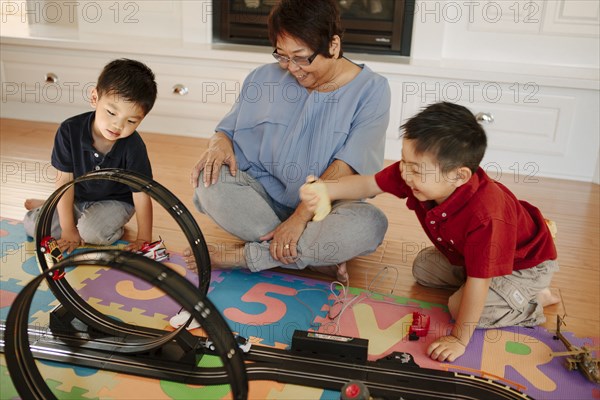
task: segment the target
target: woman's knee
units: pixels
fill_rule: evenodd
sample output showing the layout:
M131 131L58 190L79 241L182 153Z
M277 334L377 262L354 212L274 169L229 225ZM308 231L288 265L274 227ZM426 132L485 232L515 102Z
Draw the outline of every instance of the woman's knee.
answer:
M341 216L346 216L345 228L349 231L357 231L366 243L370 243L370 247L373 251L382 243L388 228L388 221L386 216L380 209L373 205L365 202L345 202L335 207L332 213Z
M231 183L236 183L236 177L233 177L227 165L223 165L220 172L217 182L205 188L203 181L204 179L204 171L201 171L199 177L197 186L194 190L193 198L193 202L197 210L203 213L210 215L210 211L222 204L224 198L226 198L231 190Z

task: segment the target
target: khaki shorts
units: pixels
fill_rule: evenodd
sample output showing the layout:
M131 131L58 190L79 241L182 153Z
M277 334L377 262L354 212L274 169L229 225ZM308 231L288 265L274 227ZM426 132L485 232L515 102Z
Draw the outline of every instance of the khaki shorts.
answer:
M545 320L543 308L537 301L537 294L542 290L549 287L553 274L559 269L557 260L548 260L534 267L515 271L510 275L496 277L492 279L485 306L477 327L482 328L495 328L507 326L534 326L542 324ZM451 265L446 257L434 247L427 247L419 253L413 264L413 275L418 283L428 287L458 289L451 297L462 296L462 292L466 278L464 267Z

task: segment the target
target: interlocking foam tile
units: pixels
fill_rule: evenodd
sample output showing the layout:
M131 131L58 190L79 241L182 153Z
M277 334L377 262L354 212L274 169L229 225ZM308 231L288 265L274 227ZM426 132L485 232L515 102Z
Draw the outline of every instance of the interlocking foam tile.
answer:
M89 391L85 389L78 387L73 387L69 392L63 391L58 388L61 382L50 379L46 379L47 385L57 398L62 399L98 399L98 397L90 395Z
M171 315L162 314L158 313L150 314L145 310L134 308L125 309L122 305L116 303L112 303L107 304L99 299L95 298L90 298L86 300L90 305L100 312L111 317L123 322L144 327L159 329L164 329L170 319Z
M84 397L89 398L88 396L93 394L95 398L98 392L106 388L113 388L118 383L115 379L116 373L97 369L43 360L37 363L41 375L46 379L50 378L57 383L53 388L62 392L70 393L79 388L85 388L89 394Z
M44 290L39 289L34 296L31 308L29 322L31 324L41 323L39 322L46 319L41 316L41 314L46 314L58 304L58 303L54 295L48 289ZM11 278L6 281L0 282L0 290L2 302L0 304L0 320L5 321L7 317L12 302L16 296L23 288L17 280ZM6 299L7 303L4 302Z
M91 280L83 281L84 286L79 292L82 298L87 299L95 297L101 299L100 304L105 305L112 303L121 304L123 310L131 310L135 308L143 310L147 316L162 314L171 316L178 312L181 307L174 301L167 297L163 291L144 281L121 271L107 269L98 272L98 276ZM171 260L165 264L186 278L194 285L198 286L198 275L188 270L183 266L184 262L182 256L175 254L171 254ZM208 292L212 292L212 286L222 280L220 271L213 271L211 275L211 285Z
M254 336L263 338L262 344L273 346L276 342L285 343L290 343L295 329L307 330L312 326L316 317L326 315L322 310L323 304L327 302L328 292L328 285L321 282L305 282L299 278L289 279L287 275L269 272L267 280L262 274L256 274L243 270L222 271L223 281L214 284L214 289L209 293L209 297L226 319L231 329L245 337Z
M10 400L19 398L18 394L10 377L8 369L5 364L5 360L3 354L0 358L0 397L4 400Z
M48 386L57 398L62 399L97 399L98 397L94 394L97 389L101 387L95 376L93 381L89 379L78 383L84 382L85 387L77 387L78 374L82 374L89 376L88 374L96 374L96 371L81 367L74 367L59 363L44 361L38 361L37 365ZM0 357L0 399L5 400L20 398L11 380L3 353ZM105 382L111 383L111 378Z
M526 328L522 327L510 327L500 329L476 330L466 353L453 364L488 372L518 383L527 387L526 393L537 399L583 399L590 398L593 392L598 386L590 382L578 371L566 371L563 357L550 357L550 352L566 350L562 342L553 339L554 334L541 327ZM590 340L580 339L567 332L562 333L574 346L580 346Z
M284 386L279 390L275 388L269 391L265 399L282 400L292 400L315 399L322 399L323 389L305 387L294 385L289 384ZM339 392L337 395L339 399Z
M34 278L41 272L36 259L33 242L28 242L18 243L10 241L6 242L3 241L0 246L2 249L2 254L0 260L0 281L4 281L10 278L17 280L22 287ZM11 236L8 240L12 240Z
M369 360L375 360L396 351L411 353L419 366L428 368L458 370L462 367L485 371L527 387L527 394L537 399L600 399L600 388L586 380L580 372L566 370L564 357L550 358L550 351L565 351L563 343L553 339L553 333L541 327L476 330L465 354L453 364L440 364L426 357L427 346L450 329L450 316L446 306L396 296L371 293L350 287L347 301L357 299L341 313L338 324L333 318L342 311L343 304L334 304L336 297L330 292L329 283L275 272L252 273L242 270L213 270L209 289L209 297L225 318L233 331L249 339L253 345L264 345L284 349L289 347L294 330L311 330L369 339ZM230 399L229 385L205 387L145 378L48 362L38 362L40 369L59 398L146 399ZM119 320L138 325L168 330L168 319L181 308L152 286L115 270L85 267L72 269L67 273L70 284L96 309ZM13 221L0 219L0 258L0 318L5 319L10 305L23 286L39 273L33 245L25 236L21 225ZM338 392L265 381L249 383L251 399L339 399ZM30 320L32 324L47 324L48 312L57 301L45 285L41 285L33 305ZM409 341L407 335L412 319L412 312L417 310L431 317L430 333L417 341ZM18 397L8 377L3 355L0 359L0 399L10 399ZM198 275L184 268L185 263L180 255L172 254L167 265L197 285ZM581 339L568 332L562 332L575 346L598 347L598 339ZM207 367L222 364L218 357L204 356L198 365ZM202 329L195 329L192 334L202 334Z

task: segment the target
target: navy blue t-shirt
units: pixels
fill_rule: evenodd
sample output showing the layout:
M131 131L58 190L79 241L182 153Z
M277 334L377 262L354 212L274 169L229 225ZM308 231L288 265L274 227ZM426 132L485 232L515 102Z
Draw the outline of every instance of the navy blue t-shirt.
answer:
M73 173L74 179L93 170L109 168L117 168L140 173L152 179L152 171L145 144L137 131L125 138L116 140L111 150L106 154L99 153L93 146L92 127L96 111L92 111L72 117L64 121L58 129L55 139L51 160L52 165L61 172ZM93 180L75 184L75 201L84 201L117 200L133 204L132 189L127 185L107 180Z

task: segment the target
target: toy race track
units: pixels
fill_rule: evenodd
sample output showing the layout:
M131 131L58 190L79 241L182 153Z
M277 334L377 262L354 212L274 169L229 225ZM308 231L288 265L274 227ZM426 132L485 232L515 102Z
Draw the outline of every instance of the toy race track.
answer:
M361 382L375 398L416 399L531 399L504 382L459 373L419 368L408 353L396 353L374 362L366 361L364 339L299 332L291 351L259 346L253 346L243 351L221 314L206 296L210 275L210 262L206 245L199 228L190 213L167 189L145 177L119 170L99 170L83 176L57 190L44 205L36 229L37 255L42 273L27 284L14 300L4 325L0 326L1 346L11 378L20 396L29 399L56 399L37 368L35 358L190 384L205 385L229 384L233 399L248 399L248 380L268 380L334 390L339 390L350 381ZM75 183L94 179L108 179L120 182L147 193L170 212L188 239L200 269L198 287L165 265L139 254L117 250L94 250L73 254L60 261L44 255L42 241L50 235L51 220L60 197ZM91 266L109 267L128 273L153 285L177 302L191 315L187 323L172 332L123 323L103 314L85 302L64 278L72 269ZM28 326L31 305L38 286L45 281L61 304L51 313L49 329ZM184 328L194 319L200 323L209 338L193 336ZM217 355L223 367L198 367L198 363L204 355Z

